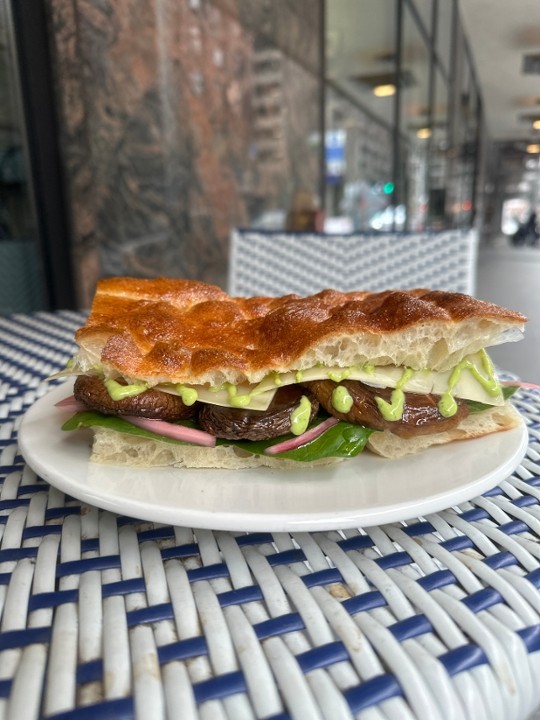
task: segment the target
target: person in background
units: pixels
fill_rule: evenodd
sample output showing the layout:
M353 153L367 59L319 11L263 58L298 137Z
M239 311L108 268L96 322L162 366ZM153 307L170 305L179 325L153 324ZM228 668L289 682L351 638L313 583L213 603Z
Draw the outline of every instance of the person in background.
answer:
M290 232L315 232L321 230L322 215L317 209L312 194L306 191L298 191L294 194L291 208L287 215L285 229Z
M512 238L512 244L516 246L537 246L540 235L539 234L537 224L537 217L536 212L532 212L526 222L520 225L518 229Z

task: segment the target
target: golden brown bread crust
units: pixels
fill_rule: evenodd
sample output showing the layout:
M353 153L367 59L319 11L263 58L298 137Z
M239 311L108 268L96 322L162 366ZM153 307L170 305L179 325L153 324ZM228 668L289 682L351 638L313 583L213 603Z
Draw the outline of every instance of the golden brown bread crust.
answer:
M232 298L218 287L198 281L160 278L154 279L109 278L99 283L87 324L76 332L76 340L83 349L99 356L104 366L129 378L144 378L152 383L167 380L179 382L257 381L269 372L310 367L319 362L344 366L368 361L380 364L407 364L414 368L446 369L466 354L493 343L500 334L513 327L522 328L527 319L523 315L462 294L425 290L344 293L328 289L307 298L294 295L273 298Z

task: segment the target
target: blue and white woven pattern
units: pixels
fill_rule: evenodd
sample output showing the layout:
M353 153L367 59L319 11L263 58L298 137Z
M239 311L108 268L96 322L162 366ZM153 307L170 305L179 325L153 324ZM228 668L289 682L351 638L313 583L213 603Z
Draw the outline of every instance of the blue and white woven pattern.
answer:
M72 350L72 330L82 322L81 314L62 313L0 318L0 682L0 719L13 720L165 719L364 720L459 720L524 720L540 701L540 393L522 390L516 403L529 426L530 442L526 458L513 475L490 492L456 508L412 521L355 531L287 534L211 532L144 522L86 506L47 485L26 466L17 449L17 428L24 411L49 388L43 378L64 365Z
M390 289L409 289L421 287L474 294L477 240L476 232L446 231L441 233L356 235L338 236L305 233L299 234L245 230L232 230L230 241L228 292L234 296L249 296L258 295L277 296L291 292L306 296L326 288L348 291L360 290L379 291Z

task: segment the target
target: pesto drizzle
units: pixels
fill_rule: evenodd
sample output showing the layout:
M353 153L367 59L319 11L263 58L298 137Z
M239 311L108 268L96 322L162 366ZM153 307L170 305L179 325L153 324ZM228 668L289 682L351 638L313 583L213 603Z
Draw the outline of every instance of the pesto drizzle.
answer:
M403 388L406 383L413 375L413 370L409 368L405 368L403 373L394 390L392 391L390 403L380 397L376 397L375 400L383 418L388 421L397 421L402 418L405 401L405 393Z

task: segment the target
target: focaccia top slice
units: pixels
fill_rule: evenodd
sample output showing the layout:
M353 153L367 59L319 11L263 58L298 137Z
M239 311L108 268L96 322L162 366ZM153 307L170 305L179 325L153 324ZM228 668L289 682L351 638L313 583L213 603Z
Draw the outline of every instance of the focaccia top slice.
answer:
M488 346L521 336L526 318L521 314L462 294L422 289L399 291L344 293L328 289L306 298L291 294L281 297L233 298L216 286L192 280L112 278L99 282L87 324L75 333L79 351L75 361L79 371L98 367L107 374L142 380L152 385L163 382L209 384L258 382L269 373L306 369L319 365L345 367L371 365L394 365L439 371L448 370L466 356Z

